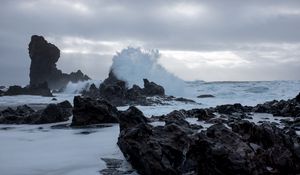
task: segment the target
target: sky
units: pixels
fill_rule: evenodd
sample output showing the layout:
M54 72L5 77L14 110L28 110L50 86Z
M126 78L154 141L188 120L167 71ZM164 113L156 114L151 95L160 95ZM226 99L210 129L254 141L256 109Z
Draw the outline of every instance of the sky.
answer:
M160 56L159 63L173 74L185 80L226 81L287 80L299 80L300 70L300 0L253 0L249 1L233 0L209 0L197 1L155 0L151 1L131 0L113 1L109 0L1 0L0 5L0 85L29 84L29 73L30 59L28 55L28 45L31 35L43 35L45 39L59 47L61 51L61 56L57 64L58 68L67 73L80 69L94 79L106 79L111 64L113 55L127 47L140 47L148 50L155 49L159 50Z

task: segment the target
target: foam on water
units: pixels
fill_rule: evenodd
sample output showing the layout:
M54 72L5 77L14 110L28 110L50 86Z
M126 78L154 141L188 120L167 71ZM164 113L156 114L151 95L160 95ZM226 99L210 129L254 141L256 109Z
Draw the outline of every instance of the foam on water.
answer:
M67 85L63 92L63 93L68 94L77 94L83 91L84 90L88 90L89 87L93 84L95 84L97 88L98 86L99 88L101 81L99 80L88 80L86 81L82 81L75 83L71 82L70 81Z

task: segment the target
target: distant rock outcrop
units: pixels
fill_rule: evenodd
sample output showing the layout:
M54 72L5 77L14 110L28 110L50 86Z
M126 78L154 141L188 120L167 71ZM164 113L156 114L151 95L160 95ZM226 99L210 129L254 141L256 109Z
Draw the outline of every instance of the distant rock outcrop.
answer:
M157 84L146 79L143 79L144 83L144 89L134 84L132 88L128 88L125 81L118 79L111 69L107 79L104 80L100 85L99 89L93 85L90 87L89 91L84 91L82 95L93 98L101 98L108 101L112 104L117 106L130 105L141 105L164 104L168 101L179 101L185 103L197 103L191 100L182 98L177 98L170 96L165 95L165 91L163 87ZM159 97L157 98L151 98L153 97Z
M87 75L85 75L79 70L70 74L64 74L61 70L57 69L56 64L59 59L60 55L60 50L53 44L49 43L45 40L43 36L32 35L29 45L29 55L31 60L30 71L30 87L42 83L47 82L50 89L60 89L66 86L67 82L75 82L82 81L90 79Z
M23 87L15 85L14 86L10 86L6 92L4 92L4 95L10 96L19 95L39 95L49 97L53 96L48 86L47 82L44 82L44 83L32 85L27 86L23 88Z

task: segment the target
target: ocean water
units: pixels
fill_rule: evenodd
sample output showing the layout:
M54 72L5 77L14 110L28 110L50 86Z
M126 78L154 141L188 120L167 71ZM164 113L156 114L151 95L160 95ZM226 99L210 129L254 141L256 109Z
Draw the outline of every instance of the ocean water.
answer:
M50 175L63 174L72 175L83 174L98 175L100 170L105 168L105 164L100 158L114 158L125 159L116 144L119 132L119 127L115 123L112 127L95 129L88 135L78 134L82 131L86 131L88 129L51 129L52 124L46 124L44 125L0 125L0 166L1 174L10 175L38 175L43 174ZM158 105L152 106L137 106L148 118L152 115L160 115L165 114L177 109L184 109L201 108L225 104L240 103L244 105L254 105L275 99L287 99L295 97L300 91L300 81L277 81L255 82L211 82L196 81L192 82L185 82L185 98L191 98L200 104L187 104L175 102L165 106ZM63 94L54 94L57 101L53 101L52 98L35 96L23 96L0 97L0 107L13 106L25 104L36 105L43 105L60 102L64 100L69 100L72 104L74 96L81 90L87 87L88 82L84 83L83 82L76 84L70 84ZM261 120L266 120L265 115L254 115L252 121L256 123ZM187 119L189 122L201 124L206 128L211 124L202 123L193 119ZM197 95L210 94L216 96L213 98L197 98ZM277 122L272 115L267 115L270 121ZM121 110L127 110L128 106L118 108ZM157 122L152 125L163 125L164 123ZM71 123L71 120L63 123Z

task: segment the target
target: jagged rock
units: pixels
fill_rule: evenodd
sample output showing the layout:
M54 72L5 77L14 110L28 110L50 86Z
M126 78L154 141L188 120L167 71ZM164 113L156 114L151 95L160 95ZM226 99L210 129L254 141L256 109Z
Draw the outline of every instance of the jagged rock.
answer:
M247 121L234 122L231 126L232 130L226 127L222 124L217 124L212 126L206 130L199 133L188 125L178 125L177 122L166 123L166 125L154 127L148 124L142 119L128 115L120 119L121 130L118 140L118 145L126 158L139 173L148 175L153 174L215 174L219 175L236 174L244 174L248 175L253 174L296 174L300 173L300 139L293 130L286 132L270 124L263 124L259 126ZM123 123L123 118L126 118L125 125Z
M144 88L142 90L143 94L147 96L153 96L157 95L160 96L164 96L165 94L164 88L162 86L158 85L157 84L153 82L149 82L149 80L145 79L143 79L144 83Z
M49 104L46 108L41 110L35 111L27 105L19 106L15 110L11 108L8 108L0 112L0 123L3 124L36 124L53 123L58 122L67 121L72 114L72 108L71 104L67 101L66 101L56 104Z
M294 117L299 117L300 115L300 102L297 101L298 96L293 99L285 100L281 100L279 101L275 100L256 105L252 110L253 112L262 113L270 113L274 115L275 116Z
M296 97L296 100L299 104L300 102L300 92Z
M120 124L120 130L122 130L124 128L129 128L133 127L138 124L141 123L147 123L148 121L147 119L140 110L133 106L132 106L127 109L127 110L120 113L119 120L123 121Z
M141 112L138 111L139 115L127 115L120 118L120 135L118 139L118 145L126 158L139 173L148 175L153 174L178 174L180 171L180 165L183 163L185 151L187 150L190 145L191 139L190 137L193 132L192 130L184 127L179 126L176 122L172 122L168 124L164 127L154 127L146 123L145 119Z
M22 88L21 86L13 85L15 86L10 86L6 92L3 94L8 96L21 95L38 95L42 96L51 97L53 96L46 82L45 82L37 85L32 85Z
M56 64L59 59L60 55L60 50L53 44L49 43L41 36L33 35L29 44L29 55L31 60L30 71L30 86L32 86L46 82L49 84L50 89L60 89L66 86L69 81L75 82L87 80L90 78L85 75L79 70L75 73L68 74L62 73L62 70L57 69Z
M112 106L111 104L104 100L97 100L89 98L83 98L79 96L75 96L77 97L74 97L74 102L73 115L72 126L76 126L89 125L103 123L117 123L118 119L119 113L116 107Z
M209 94L205 94L197 96L197 98L214 98L216 96Z
M222 114L228 114L239 113L250 112L252 108L247 106L242 106L241 104L237 103L236 103L232 105L231 104L223 105L216 106L214 109L214 111L219 113Z

